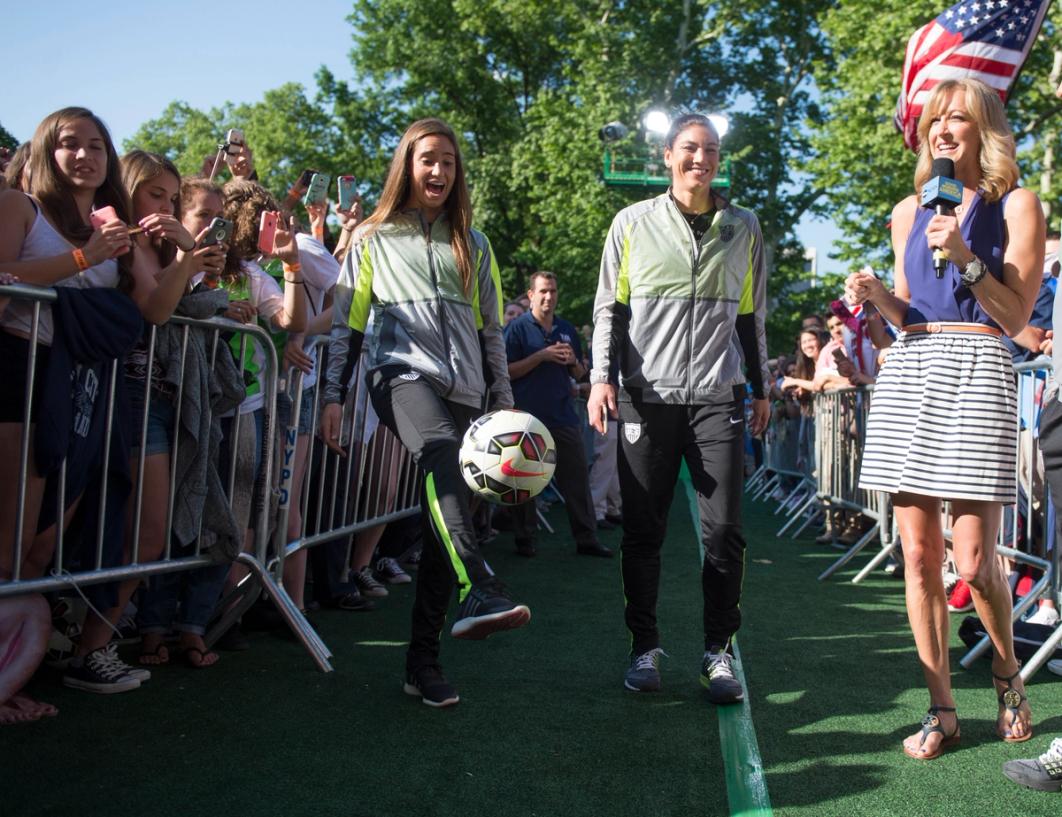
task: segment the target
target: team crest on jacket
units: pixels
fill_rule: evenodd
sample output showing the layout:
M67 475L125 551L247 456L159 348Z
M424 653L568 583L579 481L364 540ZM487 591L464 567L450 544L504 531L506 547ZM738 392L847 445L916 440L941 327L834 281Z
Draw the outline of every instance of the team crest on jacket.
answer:
M733 224L723 224L720 229L720 238L724 243L731 241L734 236L735 232Z
M629 443L634 444L640 439L641 433L641 424L637 423L624 423L623 426L624 430L624 434Z

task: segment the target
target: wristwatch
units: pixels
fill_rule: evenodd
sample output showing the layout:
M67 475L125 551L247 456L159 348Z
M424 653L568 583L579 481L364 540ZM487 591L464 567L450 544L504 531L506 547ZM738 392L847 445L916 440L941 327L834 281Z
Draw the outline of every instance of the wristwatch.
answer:
M962 270L960 275L963 285L970 288L978 283L984 278L988 271L984 263L978 257L974 256L972 260L968 262Z

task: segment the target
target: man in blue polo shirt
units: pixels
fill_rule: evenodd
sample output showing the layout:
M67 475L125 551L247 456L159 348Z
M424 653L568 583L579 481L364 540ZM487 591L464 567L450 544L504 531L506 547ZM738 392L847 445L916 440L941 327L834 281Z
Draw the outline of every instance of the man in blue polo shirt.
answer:
M612 551L598 542L590 490L587 465L579 421L572 402L571 379L578 379L585 375L578 332L569 322L555 315L557 300L557 283L554 273L541 271L532 273L529 290L530 310L507 324L504 331L508 360L508 368L516 408L531 413L544 423L553 436L557 450L556 484L564 499L578 554L611 558ZM513 507L514 534L518 553L525 556L535 556L534 538L537 525L534 502Z

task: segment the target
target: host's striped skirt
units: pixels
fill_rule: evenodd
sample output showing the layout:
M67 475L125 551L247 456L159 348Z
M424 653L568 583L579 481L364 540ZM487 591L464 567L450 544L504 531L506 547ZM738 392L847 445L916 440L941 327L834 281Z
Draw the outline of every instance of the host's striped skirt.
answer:
M904 492L936 497L1014 503L1016 488L1016 388L1010 355L999 339L992 335L944 332L933 334L901 335L890 351L876 381L870 407L859 487L891 493Z

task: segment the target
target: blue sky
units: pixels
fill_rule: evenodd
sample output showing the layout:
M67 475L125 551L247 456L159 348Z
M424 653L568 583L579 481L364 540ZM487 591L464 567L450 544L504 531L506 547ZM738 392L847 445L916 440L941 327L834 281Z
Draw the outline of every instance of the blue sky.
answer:
M202 110L228 102L254 102L267 90L293 80L312 89L315 70L325 64L340 78L352 79L348 55L351 48L351 28L345 20L353 5L349 0L306 0L300 3L259 0L253 4L202 0L180 0L167 4L121 0L92 4L62 0L34 0L15 4L4 12L3 81L0 85L0 123L19 140L27 140L42 117L59 108L74 104L89 107L106 121L118 146L145 121L158 115L170 101L180 99ZM833 224L804 220L797 231L804 244L818 248L820 271L843 271L839 263L825 259L838 233ZM95 43L91 53L75 47L77 43Z

